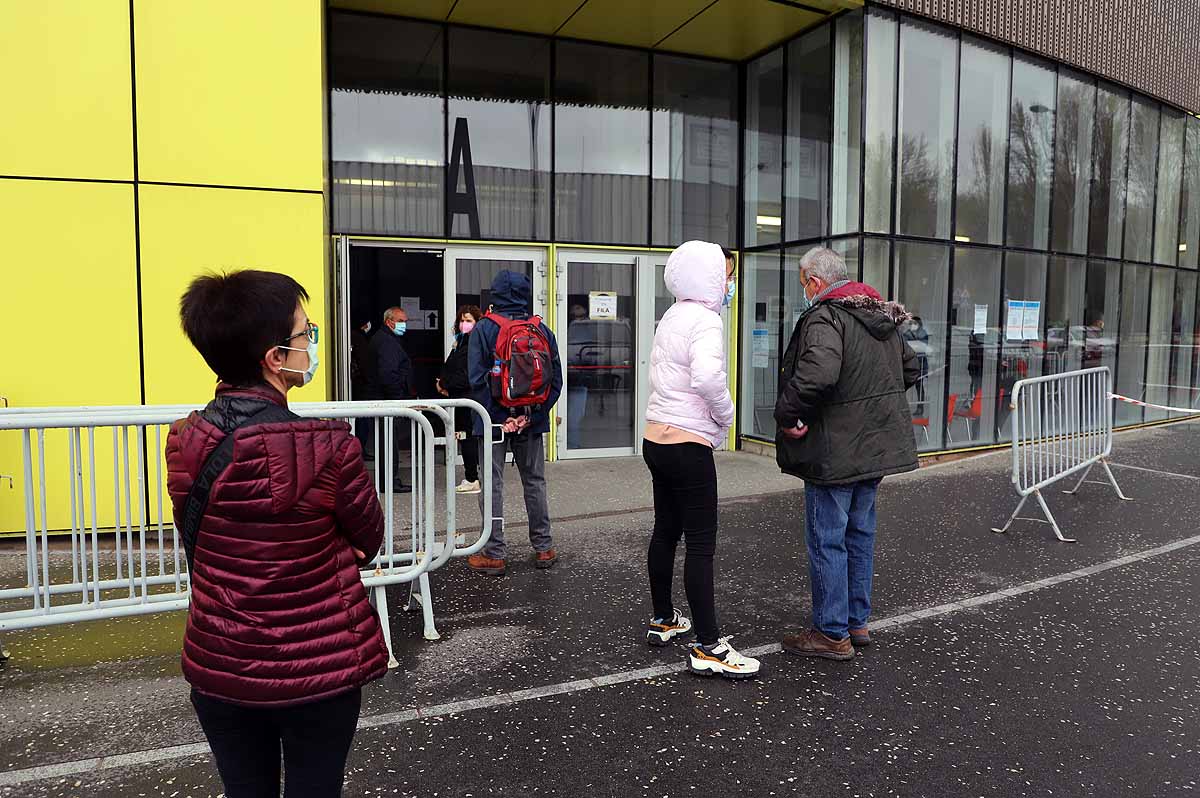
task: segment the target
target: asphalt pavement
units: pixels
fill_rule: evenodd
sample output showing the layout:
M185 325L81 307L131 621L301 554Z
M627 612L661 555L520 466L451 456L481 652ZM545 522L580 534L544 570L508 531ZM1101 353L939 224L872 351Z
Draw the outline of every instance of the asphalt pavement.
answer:
M722 632L763 658L762 677L738 684L683 673L684 648L650 649L642 638L649 601L643 570L651 523L644 465L635 460L556 464L549 469L559 562L550 572L534 569L518 521L509 532L509 575L482 578L455 561L433 576L440 642L423 641L419 617L402 612L403 590L392 595L392 630L400 667L366 689L363 719L349 766L345 795L458 796L509 795L685 796L713 792L747 795L1057 796L1194 794L1200 771L1200 602L1200 425L1188 424L1117 435L1114 470L1131 502L1122 502L1104 485L1087 485L1078 497L1047 494L1060 525L1079 542L1059 543L1045 525L1019 521L1006 536L993 533L1016 505L1004 453L943 465L886 481L880 495L875 590L876 644L849 663L803 660L778 652L780 634L807 625L810 610L799 483L780 476L769 460L742 454L723 457L717 602ZM15 656L0 672L0 796L217 796L222 790L190 708L178 664L181 614L9 633L3 641ZM676 597L684 607L680 561Z

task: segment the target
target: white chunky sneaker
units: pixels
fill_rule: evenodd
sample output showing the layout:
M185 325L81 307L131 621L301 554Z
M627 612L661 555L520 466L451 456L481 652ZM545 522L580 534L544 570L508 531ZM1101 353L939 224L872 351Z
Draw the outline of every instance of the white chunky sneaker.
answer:
M691 621L681 614L679 610L675 608L672 619L660 619L656 618L649 621L647 632L647 644L660 647L668 645L674 638L689 634L692 629Z
M735 679L751 678L759 674L760 660L740 654L729 642L730 637L723 637L713 646L703 646L697 643L692 646L689 655L689 669L694 674L704 676L718 675L726 678Z
M456 492L460 494L477 494L481 492L480 481L469 481L464 479L456 488Z

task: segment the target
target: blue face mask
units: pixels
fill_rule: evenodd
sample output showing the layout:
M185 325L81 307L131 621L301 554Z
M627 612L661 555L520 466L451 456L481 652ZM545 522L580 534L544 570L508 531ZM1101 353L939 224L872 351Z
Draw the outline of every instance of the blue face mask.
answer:
M398 336L404 336L407 328L406 321L397 321L393 329L393 333Z
M282 349L293 351L303 351L307 353L309 364L307 368L303 371L284 367L280 367L282 371L302 374L302 385L308 385L314 377L319 364L318 355L318 344L310 341L305 349L300 349L293 347L279 347Z
M731 306L733 300L736 292L736 283L732 280L727 280L727 290L722 302L723 307L727 307Z

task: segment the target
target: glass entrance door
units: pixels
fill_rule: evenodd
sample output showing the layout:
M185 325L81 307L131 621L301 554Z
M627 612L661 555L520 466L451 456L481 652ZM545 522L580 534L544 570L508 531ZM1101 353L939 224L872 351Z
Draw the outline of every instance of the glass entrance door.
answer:
M634 454L639 448L644 389L642 353L649 351L639 339L639 324L643 314L638 298L646 293L638 290L642 259L633 254L560 251L558 280L560 346L565 372L563 408L558 415L564 420L557 440L560 458Z

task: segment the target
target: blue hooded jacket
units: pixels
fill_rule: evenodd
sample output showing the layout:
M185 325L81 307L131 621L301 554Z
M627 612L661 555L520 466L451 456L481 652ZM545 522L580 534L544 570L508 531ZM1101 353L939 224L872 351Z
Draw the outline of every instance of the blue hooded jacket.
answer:
M469 339L468 369L473 398L488 409L494 423L501 424L519 412L499 405L491 395L489 376L495 360L495 348L500 326L485 317L478 322ZM528 319L532 305L532 288L529 276L506 270L497 274L491 289L493 312L510 319ZM552 384L547 401L532 413L528 431L533 434L545 434L549 432L551 411L559 399L563 385L563 374L558 345L554 335L544 324L540 327L549 340L552 358ZM476 419L475 435L484 435L482 421Z

